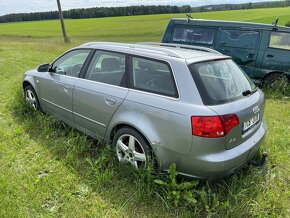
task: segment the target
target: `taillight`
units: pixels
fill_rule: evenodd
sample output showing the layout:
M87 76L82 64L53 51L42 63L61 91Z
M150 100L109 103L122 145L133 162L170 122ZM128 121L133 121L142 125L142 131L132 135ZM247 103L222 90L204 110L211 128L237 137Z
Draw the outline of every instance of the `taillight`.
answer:
M198 136L203 137L214 138L218 137L222 137L226 134L224 134L224 129L223 125L219 116L195 116L191 118L192 124L192 134Z
M230 132L231 129L236 126L239 125L239 120L236 114L227 114L229 115L224 115L220 116L222 120L224 127L225 131L225 135L229 132Z
M215 116L195 116L191 117L192 130L192 134L196 136L211 138L216 138L225 136L233 127L239 125L239 120L236 114L230 114L229 115Z

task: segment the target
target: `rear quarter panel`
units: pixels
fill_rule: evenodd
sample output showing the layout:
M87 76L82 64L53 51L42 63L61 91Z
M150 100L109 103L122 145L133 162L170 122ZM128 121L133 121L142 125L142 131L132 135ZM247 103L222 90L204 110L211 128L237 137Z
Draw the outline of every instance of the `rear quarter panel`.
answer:
M167 99L160 96L151 96L146 93L142 93L137 91L131 90L125 100L116 113L112 120L108 129L110 129L119 124L126 124L132 126L142 133L151 145L155 153L157 153L160 146L183 153L189 152L191 148L191 130L190 121L186 115L172 110L172 107L176 107L177 101L172 99ZM163 107L167 104L167 108Z

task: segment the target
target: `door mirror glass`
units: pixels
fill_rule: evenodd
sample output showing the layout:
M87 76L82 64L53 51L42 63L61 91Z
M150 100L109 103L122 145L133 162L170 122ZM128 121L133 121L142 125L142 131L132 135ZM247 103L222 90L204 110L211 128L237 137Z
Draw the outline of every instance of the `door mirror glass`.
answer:
M38 65L37 71L40 72L48 72L50 64L43 64L39 66Z

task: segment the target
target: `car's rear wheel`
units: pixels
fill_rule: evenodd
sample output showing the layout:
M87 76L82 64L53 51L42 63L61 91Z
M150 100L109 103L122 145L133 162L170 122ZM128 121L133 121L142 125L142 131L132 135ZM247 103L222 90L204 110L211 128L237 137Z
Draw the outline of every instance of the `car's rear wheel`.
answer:
M263 85L270 88L285 87L287 86L289 82L286 76L282 74L278 73L274 73L270 75L265 78L263 82Z
M40 107L37 95L33 88L29 85L30 86L26 86L24 90L24 94L25 100L29 106L35 110L39 110L40 108Z
M125 163L130 163L135 169L139 169L144 168L146 167L150 158L150 155L148 143L140 133L133 129L129 128L123 128L119 130L118 130L114 136L113 141L113 145L115 146L116 154L117 157L120 162Z

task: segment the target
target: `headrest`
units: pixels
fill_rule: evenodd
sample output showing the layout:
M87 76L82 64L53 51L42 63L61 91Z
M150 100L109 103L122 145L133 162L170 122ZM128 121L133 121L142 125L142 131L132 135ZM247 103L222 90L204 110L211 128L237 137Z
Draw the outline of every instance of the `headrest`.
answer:
M110 71L119 70L120 68L120 61L116 58L104 58L101 63L101 66L102 70L106 71Z
M151 63L149 62L143 61L139 61L138 63L138 67L142 69L142 70L149 71L150 70L151 71L153 67Z

